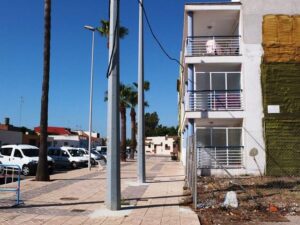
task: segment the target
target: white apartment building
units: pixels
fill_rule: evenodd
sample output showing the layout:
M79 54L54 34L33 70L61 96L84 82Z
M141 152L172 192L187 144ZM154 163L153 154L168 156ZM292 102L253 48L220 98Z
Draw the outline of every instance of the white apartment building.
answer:
M181 58L185 69L181 74L179 96L181 144L181 160L186 166L194 151L197 151L198 168L202 175L225 175L224 167L233 175L248 174L258 175L265 170L266 162L262 120L263 114L260 73L262 50L261 43L246 43L245 36L251 27L245 30L243 7L241 3L236 1L225 3L194 3L186 4L184 10L184 22ZM249 153L254 147L259 153L253 158Z

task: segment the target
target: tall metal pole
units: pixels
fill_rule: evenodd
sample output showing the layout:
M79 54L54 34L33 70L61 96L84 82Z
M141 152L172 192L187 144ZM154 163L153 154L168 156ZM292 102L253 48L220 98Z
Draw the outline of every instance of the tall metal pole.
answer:
M95 31L93 29L92 34L92 45L91 62L91 67L90 84L90 97L89 114L89 136L88 151L89 155L88 162L88 167L90 171L91 169L91 151L92 133L92 110L93 92L93 85L94 63L94 35Z
M143 0L140 0L139 9L139 35L138 48L139 46L138 53L138 182L140 183L144 183L146 179L145 178L145 149L144 144L145 140L144 121L144 42L143 21L143 7L142 9Z
M107 125L107 141L108 145L107 158L107 184L106 188L107 192L106 201L106 207L111 210L120 210L120 139L119 106L119 15L119 0L110 0L110 16L109 39L109 57L112 61L109 69L110 73L108 79L108 102Z

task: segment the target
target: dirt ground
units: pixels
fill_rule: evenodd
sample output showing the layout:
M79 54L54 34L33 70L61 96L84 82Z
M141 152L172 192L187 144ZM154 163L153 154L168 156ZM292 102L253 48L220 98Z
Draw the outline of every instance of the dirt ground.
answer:
M288 221L284 216L291 215L300 215L300 177L250 177L245 176L233 180L228 178L204 177L199 177L198 184L198 206L197 210L201 224L202 225L235 225L233 224L242 225L259 224L259 222L283 222ZM227 208L223 206L225 196L228 191L236 191L239 206L236 208Z

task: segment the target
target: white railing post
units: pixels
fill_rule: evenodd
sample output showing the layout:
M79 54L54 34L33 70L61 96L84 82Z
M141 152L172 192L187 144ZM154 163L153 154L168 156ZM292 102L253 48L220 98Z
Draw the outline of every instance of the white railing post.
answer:
M228 107L228 93L229 92L225 91L225 108L227 111Z
M214 147L214 158L217 160L218 160L217 157L216 147ZM215 164L214 167L218 166L217 165L217 161L216 161L213 163Z
M226 164L228 167L229 163L229 149L227 145L226 150Z
M216 91L214 89L213 94L214 98L213 105L214 103L213 109L216 110Z

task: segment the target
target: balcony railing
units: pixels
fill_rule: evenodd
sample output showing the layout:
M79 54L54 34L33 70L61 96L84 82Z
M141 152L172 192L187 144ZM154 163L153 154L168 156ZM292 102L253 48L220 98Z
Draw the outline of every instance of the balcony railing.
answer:
M242 110L243 106L242 90L224 90L220 91L216 90L206 90L202 91L189 91L187 92L188 100L186 106L186 110L189 111L217 111Z
M186 56L233 56L240 55L240 36L190 36L192 37L187 37L186 42Z
M219 147L215 146L207 146L203 147L198 147L197 150L197 157L198 167L199 169L206 168L220 168L224 167L229 168L238 168L243 166L243 151L244 147L242 146L223 146Z

